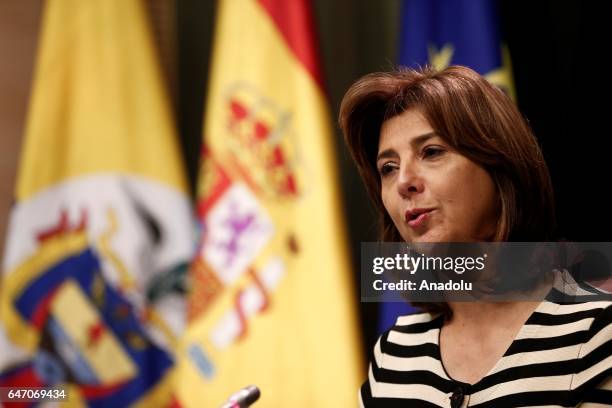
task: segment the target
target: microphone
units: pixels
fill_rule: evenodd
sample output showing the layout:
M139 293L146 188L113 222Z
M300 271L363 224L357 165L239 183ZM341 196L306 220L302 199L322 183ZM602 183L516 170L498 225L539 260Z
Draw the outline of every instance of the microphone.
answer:
M220 408L245 408L250 406L259 399L261 394L259 388L254 385L250 385L243 388L231 395L228 399Z

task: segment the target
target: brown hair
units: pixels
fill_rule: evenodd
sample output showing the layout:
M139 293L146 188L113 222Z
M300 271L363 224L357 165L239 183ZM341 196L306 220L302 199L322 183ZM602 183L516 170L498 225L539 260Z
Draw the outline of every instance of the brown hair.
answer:
M348 148L356 164L370 196L379 210L380 240L396 242L403 240L383 205L381 197L381 183L376 164L380 130L383 122L410 109L417 108L440 137L458 152L485 169L495 183L499 199L500 214L494 241L546 241L551 239L555 228L554 197L549 173L537 141L525 119L509 97L473 70L460 66L452 66L440 71L428 67L420 69L401 69L390 72L374 73L364 76L351 86L342 100L339 121ZM418 304L426 309L450 312L446 304Z

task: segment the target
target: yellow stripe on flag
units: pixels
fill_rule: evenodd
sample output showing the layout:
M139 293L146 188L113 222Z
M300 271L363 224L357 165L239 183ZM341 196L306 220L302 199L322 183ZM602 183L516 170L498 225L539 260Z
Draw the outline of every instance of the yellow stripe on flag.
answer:
M125 1L49 0L46 6L33 89L25 135L17 185L17 199L22 200L60 181L92 173L109 172L137 174L163 182L182 191L187 191L182 166L167 157L179 157L170 109L164 94L154 48L148 31L145 11L141 1Z

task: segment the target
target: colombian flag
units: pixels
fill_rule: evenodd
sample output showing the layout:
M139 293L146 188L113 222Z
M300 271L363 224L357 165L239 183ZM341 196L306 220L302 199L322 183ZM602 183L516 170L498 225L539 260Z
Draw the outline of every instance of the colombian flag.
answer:
M179 281L192 255L192 218L184 174L170 110L164 91L143 3L138 0L50 0L46 2L31 99L5 253L0 284L0 387L60 386L67 390L69 406L168 406L175 400L171 393L176 337L181 328L185 310L184 297L166 283Z
M190 309L191 327L184 351L187 358L181 377L180 398L190 406L217 406L236 390L249 384L256 384L262 391L260 407L348 407L356 404L356 392L363 376L352 290L354 276L349 267L334 159L332 133L314 39L310 4L305 0L229 0L219 2L210 85L206 111L198 210L202 231L198 255L192 269L194 288Z

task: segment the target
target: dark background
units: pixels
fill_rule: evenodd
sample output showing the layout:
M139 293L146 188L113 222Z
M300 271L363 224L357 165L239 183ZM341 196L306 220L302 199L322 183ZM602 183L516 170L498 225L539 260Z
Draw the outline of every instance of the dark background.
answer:
M558 237L578 241L608 241L611 222L607 197L610 155L607 142L608 94L601 89L608 76L602 66L609 43L606 27L595 22L604 11L599 2L565 1L523 1L501 0L499 6L503 37L511 53L518 102L540 142L550 169L556 194ZM351 83L364 74L391 68L396 58L400 0L315 0L314 6L320 50L332 117L335 123L341 98ZM201 133L203 105L213 29L214 3L191 0L178 3L179 73L179 121L191 178L195 178ZM337 153L342 179L342 187L355 271L355 292L358 297L358 270L359 242L376 240L375 215L342 141L337 125ZM366 350L370 350L376 339L377 304L361 303L360 312Z

